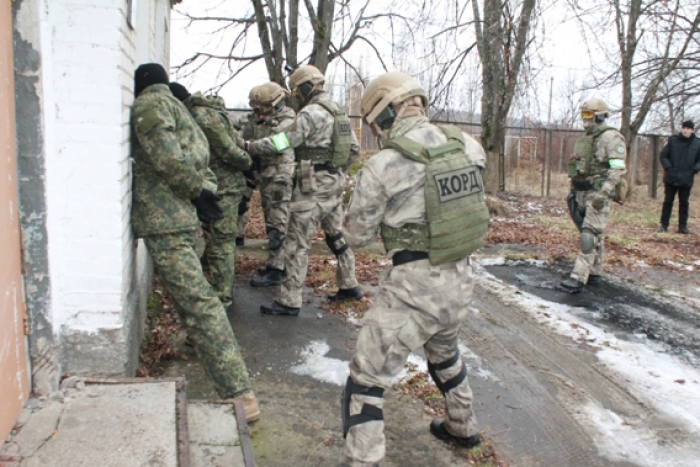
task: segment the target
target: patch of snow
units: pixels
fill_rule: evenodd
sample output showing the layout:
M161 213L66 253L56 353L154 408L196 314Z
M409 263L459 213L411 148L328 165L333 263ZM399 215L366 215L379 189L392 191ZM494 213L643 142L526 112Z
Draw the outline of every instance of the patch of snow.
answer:
M349 373L349 362L324 356L330 351L330 347L325 341L319 340L314 340L309 343L309 345L300 352L301 363L291 368L292 372L299 375L310 376L320 381L337 385L338 386L345 386Z
M503 257L474 257L475 262L484 267L489 266L505 266L527 265L537 267L545 267L549 265L549 261L545 260L532 259L514 260L509 260Z
M360 320L357 316L357 314L353 311L349 311L347 315L346 322L356 326L361 326L361 324Z
M427 361L423 358L412 353L407 357L407 362L401 372L392 379L392 384L396 384L408 379L417 373L422 372L427 372ZM409 370L409 363L415 368L413 370ZM429 384L434 384L431 379Z
M462 358L468 369L468 377L478 377L485 380L490 380L498 382L501 380L498 377L483 367L481 358L467 347L461 343L458 346Z
M587 310L545 300L523 291L518 291L516 296L503 298L518 304L539 322L548 326L556 332L577 342L599 347L596 355L603 364L619 375L636 398L651 406L670 422L683 426L683 431L692 434L700 432L700 370L667 353L665 345L648 340L632 342L617 338L614 334L584 320ZM590 419L595 422L589 425L590 433L604 456L614 460L625 459L644 467L664 465L684 467L700 465L700 456L695 439L686 439L675 443L659 444L656 434L624 425L617 415L603 408L587 406L581 409L589 412ZM512 288L490 274L484 272L487 281L505 294L512 294Z
M489 258L482 258L476 259L476 262L482 266L501 266L505 265L506 261L504 257L491 257Z
M664 264L670 265L670 266L687 271L691 271L691 273L694 269L693 265L688 265L668 260L664 260Z

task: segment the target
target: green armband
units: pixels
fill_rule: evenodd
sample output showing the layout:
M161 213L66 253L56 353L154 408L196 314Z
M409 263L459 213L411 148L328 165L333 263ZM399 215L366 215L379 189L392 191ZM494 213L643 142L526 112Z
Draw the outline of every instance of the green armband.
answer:
M611 169L624 169L626 168L625 161L622 159L610 159L609 161L609 165Z
M275 147L276 151L280 152L286 149L291 147L289 141L285 132L281 132L271 137L271 139Z

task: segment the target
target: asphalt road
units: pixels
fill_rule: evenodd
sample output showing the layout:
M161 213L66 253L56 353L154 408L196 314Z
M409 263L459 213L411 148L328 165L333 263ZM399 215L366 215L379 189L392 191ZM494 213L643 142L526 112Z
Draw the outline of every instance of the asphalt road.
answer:
M512 466L564 466L569 467L654 465L689 466L700 465L700 439L686 424L652 405L627 380L599 359L600 345L563 335L523 308L523 297L538 297L563 308L582 322L603 328L621 342L646 342L662 345L665 352L697 370L699 353L698 315L613 280L575 296L557 291L554 286L563 278L563 269L557 266L539 267L523 264L487 267L485 277L478 284L470 318L462 330L463 357L468 366L475 400L475 412L484 436L493 441L498 452ZM245 277L236 284L234 304L228 313L251 373L263 416L251 429L259 467L336 466L344 445L340 424L340 402L341 386L291 372L302 359L302 351L315 341L327 344L325 358L336 359L341 365L349 360L359 328L334 315L327 315L314 306L320 298L305 291L306 302L298 317L270 317L259 313L259 306L272 300L274 290L249 287ZM387 454L384 467L429 466L434 467L467 466L463 452L435 440L427 430L431 418L424 413L421 403L396 391L387 391L385 411ZM196 358L189 349L190 361L174 363L166 374L186 374L190 399L213 397L211 386L196 365ZM690 412L700 413L697 403L686 408ZM631 430L631 438L620 437L626 429ZM610 416L611 422L600 421L600 417ZM698 385L699 381L688 381L688 385Z

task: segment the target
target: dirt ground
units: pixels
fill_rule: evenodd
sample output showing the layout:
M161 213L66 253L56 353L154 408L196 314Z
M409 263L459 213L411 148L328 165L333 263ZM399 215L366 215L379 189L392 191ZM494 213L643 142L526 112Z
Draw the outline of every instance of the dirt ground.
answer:
M388 392L386 408L387 455L383 466L504 466L691 466L700 465L700 438L679 413L667 411L635 384L630 376L601 359L600 352L610 346L640 345L653 354L678 358L687 373L680 377L670 370L646 368L662 380L683 381L683 391L700 391L700 379L695 372L700 365L700 271L698 235L656 234L659 201L642 200L615 207L606 237L607 253L606 277L601 287L573 296L556 291L556 284L567 275L578 246L578 233L572 226L562 200L502 194L489 200L493 213L487 244L477 256L484 264L472 308L472 316L461 331L462 356L469 369L479 427L488 443L478 464L472 453L433 440L427 429L436 407L414 397L415 392L401 385ZM315 243L302 311L297 318L268 317L258 312L259 306L274 299L274 289L254 289L247 284L265 255L264 241L250 241L242 248L234 302L228 314L250 370L264 417L251 428L259 467L337 466L344 442L340 428L340 385L292 372L312 345L327 344L327 353L319 357L343 368L352 354L358 330L356 315L371 305L381 271L387 267L379 248L358 254L358 276L367 295L364 300L341 308L328 306L323 297L335 288L332 264L320 235ZM186 375L190 399L216 396L192 349L184 345L184 333L179 333L172 354L166 354L163 369L165 376ZM576 340L551 330L551 309L585 320L563 325L583 332ZM262 237L254 226L261 226L257 202L253 199L252 237ZM700 398L689 398L683 410L700 414ZM691 205L691 231L700 232L697 210L700 204ZM546 301L528 310L532 296ZM165 319L166 333L172 332L170 320ZM605 338L590 337L596 332L605 332Z

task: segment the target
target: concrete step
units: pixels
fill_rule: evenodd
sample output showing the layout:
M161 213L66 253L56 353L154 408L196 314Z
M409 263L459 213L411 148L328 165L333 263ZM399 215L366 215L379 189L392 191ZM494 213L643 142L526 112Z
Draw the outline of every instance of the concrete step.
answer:
M75 467L100 465L106 467L255 467L252 446L242 406L212 401L187 401L184 378L141 378L119 379L69 378L64 383L61 390L50 395L32 399L26 404L9 437L0 449L0 467Z

